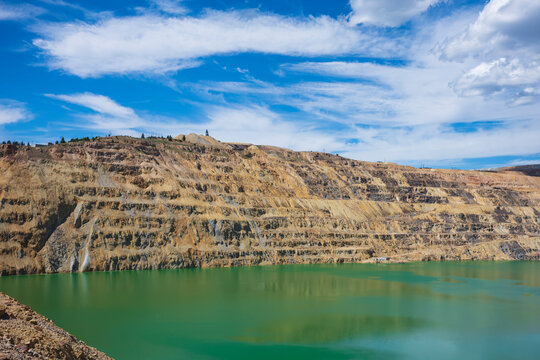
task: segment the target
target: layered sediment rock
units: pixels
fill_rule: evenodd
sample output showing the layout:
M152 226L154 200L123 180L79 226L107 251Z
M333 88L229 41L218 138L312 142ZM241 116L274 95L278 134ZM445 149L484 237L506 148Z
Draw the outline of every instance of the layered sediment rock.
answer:
M189 135L174 140L115 137L41 147L18 147L7 145L0 149L0 270L3 274L243 265L297 263L476 259L540 259L540 178L509 171L505 173L470 171L419 169L387 163L367 163L318 152L295 152L277 147L222 143L211 138Z
M87 345L70 334L56 326L52 321L35 312L28 307L19 303L14 299L0 292L0 359L8 359L12 360L21 359L88 359L105 360L110 358L101 352Z

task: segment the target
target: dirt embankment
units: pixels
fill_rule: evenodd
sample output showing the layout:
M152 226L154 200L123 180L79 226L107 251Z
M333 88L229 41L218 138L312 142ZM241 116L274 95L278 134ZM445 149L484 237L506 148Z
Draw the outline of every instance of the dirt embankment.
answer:
M0 292L0 359L12 360L25 359L112 359L101 352L89 346L55 325L52 321L35 312L27 306L21 304L14 299Z

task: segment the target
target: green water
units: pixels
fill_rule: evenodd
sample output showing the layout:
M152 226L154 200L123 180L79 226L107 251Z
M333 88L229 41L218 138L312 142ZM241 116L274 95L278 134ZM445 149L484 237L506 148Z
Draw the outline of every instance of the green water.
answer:
M459 262L455 263L301 265L213 269L197 269L20 276L0 278L0 289L55 321L59 325L88 343L118 359L413 359L540 359L540 262Z

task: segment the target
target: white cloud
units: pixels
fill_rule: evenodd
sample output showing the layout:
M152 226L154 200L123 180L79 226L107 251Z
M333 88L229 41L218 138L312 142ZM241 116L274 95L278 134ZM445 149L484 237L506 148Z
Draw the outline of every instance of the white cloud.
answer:
M82 106L94 111L91 113L81 112L76 110L72 112L76 122L64 123L63 126L79 129L86 129L105 134L120 135L138 136L143 132L148 134L161 135L180 133L183 125L176 119L167 118L144 114L138 114L134 109L119 104L114 100L106 96L87 92L78 94L64 95L45 94L47 97Z
M39 7L32 5L23 3L15 5L11 4L7 4L3 2L0 2L0 21L5 20L21 20L35 17L45 12L45 10Z
M536 102L527 107L510 107L496 98L482 98L457 95L449 85L452 80L460 76L469 64L439 62L435 56L425 57L423 62L397 67L369 63L347 62L312 62L283 65L280 70L286 73L297 72L312 73L333 77L325 81L306 81L280 86L252 79L245 82L210 82L189 85L200 94L206 94L211 102L226 98L234 98L243 103L262 103L270 105L288 105L300 111L281 114L281 122L289 125L297 122L297 118L310 119L311 123L295 126L297 130L277 126L285 135L272 135L265 137L272 144L285 146L283 138L292 132L296 135L288 147L298 150L319 150L336 151L345 156L370 161L383 160L403 162L418 161L430 161L432 165L444 159L452 159L527 154L540 152L540 144L535 139L540 130L538 118L540 107ZM239 133L247 139L259 139L265 135L257 135L257 131L242 133L240 126ZM488 129L473 123L486 121L494 123ZM325 121L342 124L321 128ZM305 134L298 130L305 127L311 130ZM346 139L358 139L359 143L347 142ZM450 126L457 122L474 124ZM473 130L461 131L460 126ZM236 95L222 97L222 93ZM537 96L530 90L529 96ZM225 101L223 107L230 106Z
M305 113L308 118L331 121L338 123L349 124L356 121L385 121L391 104L395 100L395 96L389 92L374 85L352 82L330 82L320 81L295 83L283 86L278 86L268 83L255 80L250 82L209 82L189 85L194 89L205 95L212 101L219 101L221 94L237 94L245 97L245 102L261 102L267 104L292 106Z
M67 95L62 95L46 94L45 96L66 102L82 106L94 111L96 113L84 113L76 112L75 116L78 122L70 125L76 128L90 129L102 133L109 133L117 135L127 135L136 136L140 134L137 129L144 127L146 122L138 116L134 110L128 107L123 106L106 96L86 92L86 93Z
M0 126L3 125L17 122L29 119L32 117L32 114L27 110L25 105L19 102L11 100L2 100L0 103Z
M455 83L454 88L464 95L482 95L484 96L499 93L510 89L516 91L513 95L518 97L531 95L531 87L540 83L540 64L534 61L523 65L520 60L516 59L507 60L506 58L501 58L487 63L483 62L466 73Z
M456 159L540 153L540 143L536 140L540 129L537 79L529 75L535 70L532 62L517 62L511 59L496 63L501 68L497 76L471 71L483 61L478 58L462 58L457 61L441 61L439 53L431 51L436 43L447 36L453 37L459 35L464 27L476 20L477 15L466 12L422 26L409 45L407 61L398 66L370 63L337 61L323 62L314 61L282 65L277 72L285 78L296 72L322 75L325 80L309 81L302 75L299 82L277 85L250 78L243 82L210 82L189 85L210 101L221 101L227 106L223 99L234 99L238 102L289 106L297 110L295 117L313 120L312 126L330 121L341 124L324 129L313 126L309 137L313 139L325 139L329 144L314 146L299 131L292 148L299 150L305 149L336 151L345 156L365 160L385 160L405 163L413 161L427 161L431 164L442 163L443 159ZM290 113L280 113L285 123L297 121ZM496 90L492 83L503 85L505 91ZM476 125L487 121L493 125L488 128ZM515 107L507 106L509 102L526 106ZM474 94L465 94L472 89L480 89ZM523 88L515 84L530 84ZM346 139L359 139L356 143ZM309 144L306 149L301 144Z
M32 42L49 56L49 66L83 77L98 77L106 74L163 73L197 65L196 59L213 55L243 52L255 52L296 56L311 56L357 54L363 51L387 53L394 45L380 43L377 39L366 36L341 21L324 16L299 19L270 14L264 14L257 11L209 11L199 17L166 17L147 15L102 20L94 24L84 22L43 25L34 30L43 36Z
M113 100L105 96L88 93L69 95L45 95L49 97L86 107L97 113L89 113L74 112L75 123L62 125L80 129L86 129L114 135L123 135L138 136L142 133L158 135L176 135L182 133L202 133L206 129L210 129L211 135L222 141L233 142L244 142L249 141L256 144L267 144L303 150L329 148L335 148L339 146L337 139L317 131L312 124L284 120L281 116L265 107L253 105L247 106L209 106L205 108L205 113L198 123L191 120L160 117L149 114L138 114L132 109L120 105Z
M189 126L194 132L201 132L201 129L209 129L211 135L222 141L233 142L244 142L248 141L255 144L271 145L300 150L308 150L338 147L337 139L332 135L322 133L314 128L315 123L310 123L286 120L281 116L265 107L257 106L236 106L229 105L212 107L207 114L208 120L200 124Z
M350 0L350 5L353 11L349 20L353 24L359 24L380 26L395 27L404 23L427 10L431 6L445 0Z
M46 96L52 98L78 105L86 107L101 114L122 118L137 117L133 109L126 107L120 105L113 100L106 96L85 92L85 93L66 95L62 95L46 94Z
M540 146L536 139L540 129L538 122L530 122L510 121L490 130L482 130L470 132L461 132L447 129L440 126L419 126L403 128L358 129L355 135L362 141L359 145L346 148L342 155L354 158L371 161L384 160L400 162L423 161L429 161L435 164L444 160L532 154L540 152Z
M97 113L85 113L75 112L74 116L77 122L70 124L71 127L87 129L115 135L125 135L138 136L142 133L160 135L176 135L182 133L201 133L206 129L211 130L211 135L223 141L238 142L245 142L248 138L252 143L267 144L270 136L273 145L287 147L307 149L311 146L322 147L321 135L314 132L308 127L302 127L297 123L283 121L279 115L262 106L208 106L205 110L205 117L196 123L189 120L182 120L154 116L149 114L138 115L133 109L120 105L108 97L89 93L69 95L45 95L49 97L86 107Z
M103 133L120 134L138 136L142 133L160 135L186 133L203 133L204 129L208 129L211 135L222 141L235 142L249 142L257 144L267 144L299 150L313 150L337 152L344 156L369 161L385 160L406 163L417 161L429 161L433 166L444 159L459 159L463 158L529 154L540 152L540 146L536 140L540 125L534 121L507 121L489 130L483 129L466 133L450 128L446 124L386 125L377 124L366 126L349 123L346 127L334 128L323 128L318 117L302 121L290 114L277 113L264 106L229 104L206 107L206 118L200 118L198 123L190 120L158 117L146 114L138 114L132 109L123 106L104 96L87 93L84 98L79 95L54 95L57 99L84 106L97 112L93 114L75 113L76 122L71 127L88 129ZM279 95L279 101L291 96L285 91L280 92L275 89L265 92ZM359 139L358 143L345 141L349 139Z
M491 0L483 9L474 23L468 26L466 30L457 36L451 37L439 45L437 49L442 58L448 60L461 60L468 57L484 59L489 58L509 57L514 54L519 55L524 53L538 55L540 51L540 15L540 2L536 0Z
M223 141L240 142L251 142L257 144L269 144L298 150L331 151L347 157L370 161L386 160L407 163L424 161L432 165L440 164L443 160L528 154L540 152L540 146L536 140L540 124L529 121L512 121L488 130L480 130L469 132L459 132L442 125L420 125L403 127L397 126L381 126L366 127L353 125L341 130L317 129L317 122L299 122L258 106L224 106L211 108L208 113L208 121L198 124L185 123L179 126L187 130L200 133L205 129L209 129L211 135ZM345 141L348 139L359 139L358 143Z
M308 117L337 122L347 125L358 123L383 126L406 126L482 121L489 119L527 119L536 118L540 109L538 105L519 109L508 107L506 103L494 98L481 98L461 96L448 85L461 75L468 64L441 63L434 58L431 63L427 62L396 67L370 63L348 62L312 62L283 65L281 71L294 72L313 73L333 78L325 81L304 81L283 86L279 86L258 81L250 82L215 82L191 85L203 94L240 94L250 101L262 102L275 105L284 104L294 107L304 112Z
M112 13L111 11L104 11L98 12L89 10L73 1L55 0L38 0L42 3L49 5L53 7L50 11L51 13L56 14L58 9L54 9L54 7L59 8L67 8L71 10L75 10L83 15L86 19L100 19L110 17Z
M296 19L253 11L245 12L209 12L197 17L167 17L155 12L132 17L103 19L94 24L79 22L48 27L36 42L50 57L50 65L83 77L135 73L160 73L176 70L183 66L195 66L207 56L243 52L256 52L308 57L365 54L388 54L400 52L403 63L399 66L351 61L311 61L281 66L277 72L284 77L277 83L256 80L256 71L237 69L244 81L182 83L177 86L200 97L199 109L207 115L194 120L156 117L124 106L107 97L93 94L53 95L57 99L88 107L98 113L74 115L80 120L75 126L116 134L171 134L210 131L211 135L221 140L277 145L298 150L324 150L363 160L384 160L401 162L428 161L434 164L443 160L540 153L540 144L536 139L540 130L540 62L536 43L528 38L536 31L532 23L520 30L515 21L528 17L514 6L524 0L505 1L492 0L481 13L460 12L433 22L422 20L421 26L412 30L404 48L389 50L397 41L382 44L381 30L352 27L343 20L324 17ZM436 1L421 3L414 14L382 14L376 25L400 24L425 10ZM488 14L503 14L506 20L487 21ZM388 2L368 3L374 9ZM525 10L534 11L534 4L528 1ZM489 122L490 127L476 126L476 122ZM304 74L323 75L314 80ZM292 111L280 111L286 106Z
M536 0L491 0L482 10L475 21L462 33L446 39L435 48L441 59L449 61L463 61L472 60L478 62L468 70L455 82L454 87L458 92L464 95L480 95L484 96L503 95L508 97L508 102L515 105L531 104L537 96L530 96L540 88L540 2Z
M165 13L175 15L182 15L188 12L188 9L181 5L180 6L181 1L175 0L152 0L151 2L156 8Z
M529 105L539 101L540 97L540 87L527 87L517 93L511 103L514 105Z

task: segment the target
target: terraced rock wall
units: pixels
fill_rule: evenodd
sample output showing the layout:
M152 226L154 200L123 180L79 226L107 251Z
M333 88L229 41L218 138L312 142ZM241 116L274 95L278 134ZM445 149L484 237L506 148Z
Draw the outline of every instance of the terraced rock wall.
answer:
M368 163L317 152L295 152L275 147L220 143L212 139L190 135L186 140L142 139L115 137L42 147L4 145L0 150L0 272L4 274L269 264L339 262L490 259L540 259L540 178L516 173L420 169L385 163Z

